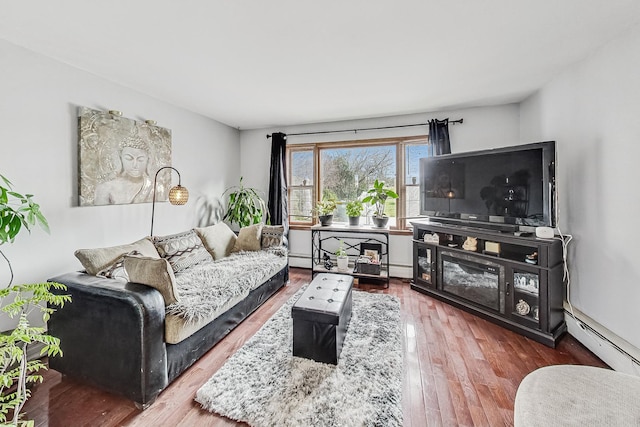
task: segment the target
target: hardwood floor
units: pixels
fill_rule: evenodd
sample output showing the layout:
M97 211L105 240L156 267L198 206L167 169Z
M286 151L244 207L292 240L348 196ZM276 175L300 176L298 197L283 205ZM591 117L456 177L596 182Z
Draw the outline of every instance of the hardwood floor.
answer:
M393 278L389 289L359 284L358 289L394 294L401 299L404 353L403 406L405 426L508 426L513 424L513 402L518 385L524 376L539 367L558 364L578 364L607 367L606 365L569 335L565 336L556 349L552 349L439 301L410 289L409 284ZM281 305L312 277L309 270L292 268L289 285L282 289L166 389L151 407L144 411L137 410L131 401L73 381L51 370L46 373L44 382L36 386L25 408L29 419L35 420L35 426L228 426L239 424L201 409L194 399L195 393L224 362L250 338Z

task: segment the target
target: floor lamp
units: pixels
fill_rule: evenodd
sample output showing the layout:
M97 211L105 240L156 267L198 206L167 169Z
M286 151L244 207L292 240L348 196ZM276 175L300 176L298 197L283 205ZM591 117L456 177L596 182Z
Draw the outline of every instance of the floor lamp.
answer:
M169 192L169 202L173 205L184 205L188 201L189 193L187 189L181 186L181 179L179 171L172 167L166 166L159 168L155 175L153 187L153 199L152 210L151 227L150 236L153 236L153 230L155 210L156 194L156 187L158 175L162 170L167 169L171 169L178 174L179 181L178 185L171 188Z

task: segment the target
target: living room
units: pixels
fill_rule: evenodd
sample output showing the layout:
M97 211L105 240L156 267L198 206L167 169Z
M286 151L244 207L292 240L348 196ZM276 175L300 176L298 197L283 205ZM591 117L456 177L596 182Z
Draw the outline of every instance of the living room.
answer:
M631 1L572 3L560 6L552 2L526 2L500 19L514 18L494 27L504 43L494 50L475 44L473 34L430 41L410 39L404 58L381 41L383 34L370 36L375 43L365 52L379 51L391 57L382 72L394 78L378 78L377 83L352 96L343 85L332 112L321 111L311 120L306 98L332 84L305 74L309 68L320 67L327 76L336 71L325 64L332 53L322 48L324 30L305 13L294 23L284 13L279 23L252 17L244 25L255 24L253 35L235 34L258 39L273 28L274 38L250 59L234 46L212 48L221 61L212 69L227 67L227 57L238 57L239 69L219 70L222 82L235 73L244 76L241 81L260 97L245 101L229 84L206 86L208 102L187 91L189 78L217 80L211 68L191 68L172 81L158 71L158 75L127 60L139 56L142 63L159 54L162 61L177 62L206 55L189 47L180 37L201 37L199 31L183 34L170 21L191 18L183 8L144 2L83 6L76 4L3 5L0 20L2 142L3 158L2 172L18 189L34 194L50 224L51 234L36 230L1 249L11 260L16 283L37 282L82 268L72 253L79 248L107 247L147 237L152 213L149 204L79 207L78 107L122 111L124 116L141 121L149 119L171 130L173 141L172 165L180 171L182 183L190 190L190 202L180 209L163 202L156 206L155 228L160 236L204 225L199 207L218 204L224 191L240 180L268 194L270 141L265 136L279 131L287 134L409 125L435 119L464 118L464 124L449 126L453 153L556 140L559 227L573 237L567 257L571 276L569 296L580 327L569 314L565 315L570 334L615 371L639 375L640 339L637 332L640 271L635 261L640 253L630 226L634 221L633 196L626 196L629 186L638 181L637 150L634 144L640 134L640 85L636 74L640 64L640 8ZM445 61L449 56L466 57L466 68L473 69L478 51L493 55L495 67L508 68L532 84L528 87L517 86L491 97L478 89L494 83L498 70L454 75L455 86L429 92L426 82L407 103L431 98L421 110L386 93L404 78L416 52L427 52L435 45L442 48L434 62ZM319 29L306 42L323 55L280 71L293 80L288 93L272 85L262 71L283 56L284 39L312 24ZM363 140L427 134L425 126L290 137L288 142L297 144ZM524 23L541 37L548 26L547 45L528 52L548 68L522 70L516 60L501 54L529 46L518 27ZM408 233L391 235L391 276L406 279L412 277L412 238ZM162 12L161 29L184 45L162 45L151 35L138 39L128 38L135 23L152 17L155 9ZM310 231L297 229L290 231L290 267L310 268ZM507 5L496 1L482 7L467 1L468 12L443 8L443 20L469 23L482 16L494 14ZM336 5L315 11L319 22L331 22L330 17L342 16L332 29L341 28L357 16L357 6L343 11ZM212 24L224 28L246 9L229 7L213 12ZM412 16L400 15L414 25L431 25L424 7L411 3ZM363 70L355 65L345 78L354 86ZM379 5L366 16L380 20L390 11ZM246 109L244 125L224 110ZM357 114L347 109L349 98L361 98ZM469 93L469 98L447 99L448 93ZM369 64L370 58L358 54L354 46L356 62ZM274 17L281 11L263 6L265 16ZM348 32L345 37L357 44L362 34ZM288 104L288 117L275 107L278 103ZM100 58L123 57L111 66ZM345 50L335 59L349 63ZM74 45L74 38L96 42ZM91 22L88 17L104 14L104 18ZM515 19L531 13L536 19ZM430 63L425 61L417 67L426 70ZM471 43L470 49L454 49ZM156 89L166 85L166 94Z

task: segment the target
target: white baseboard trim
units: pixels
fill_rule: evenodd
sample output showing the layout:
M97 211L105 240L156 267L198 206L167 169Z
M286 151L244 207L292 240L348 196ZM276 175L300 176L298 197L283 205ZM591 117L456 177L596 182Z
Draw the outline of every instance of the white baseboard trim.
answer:
M636 376L640 376L640 350L574 307L573 314L565 302L565 318L568 328L568 333L575 338L614 370Z
M413 266L390 264L390 277L405 278L409 279L413 277ZM311 260L310 256L302 254L293 254L289 253L289 265L292 267L306 268L309 269L311 268Z

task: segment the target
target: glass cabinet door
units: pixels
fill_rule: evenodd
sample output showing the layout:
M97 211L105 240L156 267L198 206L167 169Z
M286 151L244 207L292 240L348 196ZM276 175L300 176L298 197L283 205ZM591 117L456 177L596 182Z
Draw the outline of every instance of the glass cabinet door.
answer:
M540 271L526 271L523 269L513 268L511 277L512 281L512 295L511 302L512 316L522 323L526 323L539 325L541 313L540 312L540 287L541 283Z
M430 288L435 288L435 281L433 265L435 252L430 246L420 243L415 243L414 251L415 261L415 280L420 284L425 285Z

